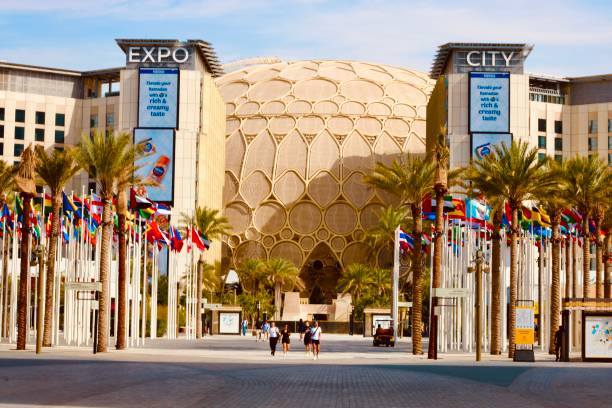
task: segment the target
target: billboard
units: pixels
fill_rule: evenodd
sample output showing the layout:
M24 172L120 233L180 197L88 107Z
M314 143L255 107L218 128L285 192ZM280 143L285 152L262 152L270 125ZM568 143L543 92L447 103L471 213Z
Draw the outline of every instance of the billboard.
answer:
M240 334L240 312L219 312L219 334Z
M469 132L509 133L509 127L510 115L509 111L510 101L510 74L507 72L470 72L469 77Z
M604 313L593 315L585 311L583 326L583 358L588 359L612 359L612 314L604 314Z
M139 73L139 96L138 119L138 127L143 128L177 128L178 110L179 68L140 68Z
M493 146L498 145L501 147L502 143L509 147L512 142L512 134L508 133L473 133L471 136L471 158L481 160L485 157L493 152Z
M515 336L515 344L518 346L532 346L534 343L534 310L532 306L516 306L516 313Z
M174 129L134 129L134 143L141 146L144 153L142 157L135 164L140 167L136 170L136 174L146 181L154 183L155 185L145 187L148 198L154 201L166 202L173 203L174 167Z

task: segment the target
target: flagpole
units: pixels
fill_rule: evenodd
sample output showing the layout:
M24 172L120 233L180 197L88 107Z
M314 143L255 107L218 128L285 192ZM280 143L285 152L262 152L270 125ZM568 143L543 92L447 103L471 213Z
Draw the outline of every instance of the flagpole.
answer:
M394 259L393 268L392 285L393 283L392 292L392 314L393 326L394 338L397 339L398 331L398 314L399 280L400 258L400 250L399 246L400 234L400 226L397 226L395 231L394 242ZM416 330L413 326L412 331ZM421 328L416 328L419 330Z

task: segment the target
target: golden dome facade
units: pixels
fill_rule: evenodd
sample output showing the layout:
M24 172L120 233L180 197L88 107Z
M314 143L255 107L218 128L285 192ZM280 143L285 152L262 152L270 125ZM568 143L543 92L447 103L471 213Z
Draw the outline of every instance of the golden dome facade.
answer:
M434 83L426 74L386 65L344 61L295 61L248 66L227 74L216 81L226 104L227 114L226 165L224 196L225 211L235 231L227 241L235 264L248 257L270 258L283 256L302 268L316 258L333 267L362 261L366 250L360 239L365 231L376 223L378 211L386 199L362 184L362 177L379 161L389 162L399 152L425 152L425 106Z

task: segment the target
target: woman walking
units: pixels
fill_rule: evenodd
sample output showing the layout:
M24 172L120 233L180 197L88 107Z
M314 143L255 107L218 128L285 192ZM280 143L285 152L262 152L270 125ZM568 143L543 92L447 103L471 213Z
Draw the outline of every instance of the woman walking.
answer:
M283 358L287 358L286 357L290 348L290 334L289 328L287 324L285 324L282 331L281 332L281 339L283 351Z
M312 331L312 344L314 357L312 359L317 360L319 355L320 349L321 328L319 325L318 321L314 321L314 326L311 331Z
M312 338L312 334L309 322L305 322L304 340L304 344L307 358L308 357L309 357L311 353Z
M275 356L276 346L280 335L279 330L276 326L274 322L272 322L269 331L269 341L272 358L273 357Z

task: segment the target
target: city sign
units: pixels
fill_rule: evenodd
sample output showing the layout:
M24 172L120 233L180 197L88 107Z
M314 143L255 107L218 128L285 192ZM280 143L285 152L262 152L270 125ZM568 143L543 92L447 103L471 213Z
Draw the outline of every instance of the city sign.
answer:
M493 66L491 67L499 66L496 61L500 60L503 61L505 66L509 68L513 55L514 57L515 52L495 51L496 50L485 51L481 51L475 50L467 53L466 57L466 61L469 66L476 67Z
M507 72L478 72L474 71L469 73L469 132L498 133L509 133L510 117L509 111L510 99L510 74Z
M161 63L174 62L180 64L188 61L190 54L188 49L183 47L174 48L166 47L129 47L127 53L128 63Z

